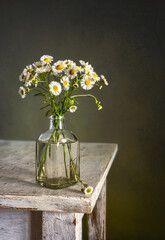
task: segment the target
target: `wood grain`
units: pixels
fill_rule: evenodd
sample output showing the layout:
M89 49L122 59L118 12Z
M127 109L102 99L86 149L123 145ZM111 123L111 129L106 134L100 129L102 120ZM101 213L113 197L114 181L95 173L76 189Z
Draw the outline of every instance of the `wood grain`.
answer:
M103 185L101 192L94 208L91 214L87 214L88 232L88 240L106 240L106 180L105 183Z

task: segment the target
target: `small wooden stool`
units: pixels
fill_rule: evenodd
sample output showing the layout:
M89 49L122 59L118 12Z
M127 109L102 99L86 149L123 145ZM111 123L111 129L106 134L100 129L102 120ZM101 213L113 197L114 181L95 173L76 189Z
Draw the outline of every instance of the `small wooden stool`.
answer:
M106 178L116 154L117 150L117 144L101 143L81 143L81 177L83 181L94 188L92 195L88 198L80 191L81 187L79 184L66 188L58 190L43 188L39 185L35 183L35 142L25 141L16 141L0 140L0 240L38 240L42 239L47 240L78 240L82 239L82 217L86 212L88 221L88 232L89 240L101 240L106 239Z

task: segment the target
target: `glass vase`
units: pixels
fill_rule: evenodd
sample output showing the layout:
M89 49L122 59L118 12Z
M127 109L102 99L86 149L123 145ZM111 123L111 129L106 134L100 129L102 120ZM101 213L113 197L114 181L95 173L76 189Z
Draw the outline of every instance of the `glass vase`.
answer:
M79 142L76 136L70 131L66 130L64 116L60 116L56 117L51 115L50 120L50 125L49 130L44 133L40 135L36 142L36 180L40 185L45 187L54 189L58 189L70 186L77 183L77 178L81 177L80 176L80 147Z

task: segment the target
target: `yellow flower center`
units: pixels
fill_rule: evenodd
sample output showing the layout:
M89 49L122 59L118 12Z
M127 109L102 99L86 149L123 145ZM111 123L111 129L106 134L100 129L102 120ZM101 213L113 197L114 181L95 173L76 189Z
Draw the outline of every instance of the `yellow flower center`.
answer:
M60 70L64 67L63 66L62 64L58 64L56 67L56 70Z
M55 92L58 91L58 87L59 86L55 85L54 84L53 89Z
M50 58L44 58L45 63L46 62L50 62Z
M91 188L89 188L85 191L88 193L92 192L91 191Z
M65 80L64 79L63 83L66 87L67 85L67 81Z
M25 90L21 89L21 95L24 95L24 91Z
M75 71L75 69L73 68L71 69L70 69L69 73L70 75L74 75Z
M95 78L97 78L97 74L96 73L92 73L92 76Z
M88 79L86 80L85 81L85 85L89 85L91 81Z
M89 72L89 69L86 69L86 73L88 76Z

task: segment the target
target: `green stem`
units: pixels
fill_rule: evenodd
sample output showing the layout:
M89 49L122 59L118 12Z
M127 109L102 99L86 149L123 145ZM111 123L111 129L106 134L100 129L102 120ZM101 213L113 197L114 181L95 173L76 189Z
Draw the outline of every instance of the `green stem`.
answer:
M43 166L45 162L47 150L48 144L47 142L46 145L44 147L42 155L42 159L39 165L39 168L37 176L38 174L38 179L40 177L41 173L43 170Z
M86 183L85 185L84 183L79 177L75 170L72 157L70 147L68 143L67 144L68 149L71 162L71 165L74 175L76 182L78 180L85 188Z
M66 155L65 148L65 144L63 144L63 149L64 157L64 161L65 169L66 177L68 177L68 175L66 163Z
M69 98L83 97L90 97L94 98L97 103L97 98L94 96L90 94L85 94L81 95L74 95Z

